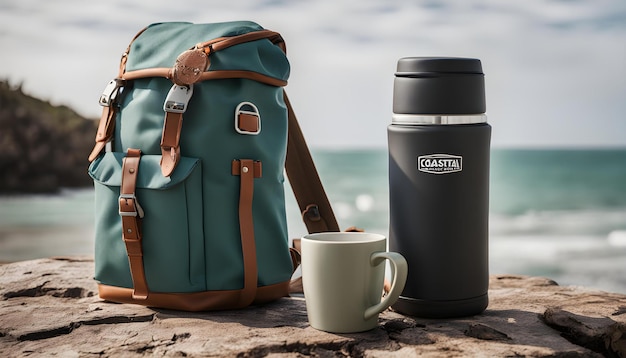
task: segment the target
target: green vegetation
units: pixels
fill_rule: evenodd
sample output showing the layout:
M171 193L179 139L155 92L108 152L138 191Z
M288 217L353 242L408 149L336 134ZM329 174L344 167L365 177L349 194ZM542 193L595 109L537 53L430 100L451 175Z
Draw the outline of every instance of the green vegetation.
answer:
M12 86L6 81L0 81L0 193L51 193L63 188L90 186L92 182L87 173L87 158L93 145L97 122L85 119L66 106L54 106L47 102L24 94L20 86Z

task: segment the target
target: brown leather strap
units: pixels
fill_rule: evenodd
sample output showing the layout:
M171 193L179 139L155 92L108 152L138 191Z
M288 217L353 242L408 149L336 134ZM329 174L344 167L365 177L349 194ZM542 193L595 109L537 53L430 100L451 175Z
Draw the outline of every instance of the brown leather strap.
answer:
M243 34L234 36L224 37L213 39L203 43L196 45L196 48L202 48L208 55L213 52L219 51L232 46L246 42L250 42L266 38L270 40L274 44L278 45L284 52L284 41L281 35L277 32L263 29L264 30L253 31Z
M143 300L147 299L149 291L144 271L142 245L141 220L143 216L143 211L138 202L135 194L141 151L137 149L128 149L127 156L123 159L122 172L122 181L120 190L119 207L119 211L122 221L122 238L126 247L134 290L132 295L133 299Z
M115 111L113 107L107 106L103 108L100 120L95 139L95 144L93 149L88 158L91 163L101 152L105 147L107 142L108 142L112 139L115 121Z
M262 176L261 167L261 162L249 159L233 160L231 171L232 175L240 176L239 220L244 269L244 286L241 292L238 307L245 307L249 305L254 301L257 289L258 277L253 217L252 209L254 185L254 178L258 178Z
M95 139L95 144L89 156L89 161L92 162L99 155L109 142L113 139L113 135L115 123L115 117L117 110L117 102L120 89L126 85L126 81L120 78L115 78L108 83L103 92L100 98L99 103L103 108Z
M171 175L180 160L180 137L182 129L183 113L165 112L165 116L160 145L162 154L160 163L162 172L163 175L167 177Z
M128 80L150 77L165 77L180 85L188 85L200 81L215 79L234 78L248 78L257 81L275 86L286 86L287 82L281 79L275 78L251 71L240 70L208 71L210 64L209 55L215 52L223 50L229 47L244 43L263 39L267 39L279 47L282 51L286 53L286 48L285 43L281 35L277 32L263 29L233 36L215 38L205 42L197 44L191 50L185 51L182 55L196 49L202 51L206 54L206 65L201 66L202 75L194 76L192 81L186 80L186 76L175 76L176 63L173 68L152 68L126 72L126 64L131 48L132 44L145 30L144 28L134 37L122 57L120 64L120 68L119 77Z
M286 162L286 171L295 196L301 211L303 219L309 233L323 232L332 231L336 232L340 230L326 194L309 151L292 107L285 92L284 99L288 109L288 138Z
M233 36L216 38L203 43L197 44L195 48L201 48L208 54L232 46L242 43L258 40L266 38L279 47L282 51L286 53L286 48L285 43L282 37L279 33L269 30L262 30L254 31L244 34ZM131 49L133 42L149 27L145 27L135 35L129 44L126 50L122 55L120 63L119 76L121 79L126 72L126 65ZM141 76L144 77L160 77L158 76ZM170 76L165 77L170 78Z
M289 83L284 80L268 76L257 72L244 70L217 70L203 72L199 77L198 82L210 80L224 79L243 78L252 80L277 87L284 87ZM172 80L173 78L172 68L147 68L149 69L144 69L126 72L122 77L125 80L129 81L143 78L158 77L166 78Z
M123 75L126 71L126 66L131 47L134 41L144 32L150 27L146 26L138 32L136 34L130 42L124 53L122 55L120 62L119 72L119 76L118 77L122 78Z
M299 249L293 248L289 248L289 250L292 262L292 267L294 268L294 272L295 270L301 263L301 252Z

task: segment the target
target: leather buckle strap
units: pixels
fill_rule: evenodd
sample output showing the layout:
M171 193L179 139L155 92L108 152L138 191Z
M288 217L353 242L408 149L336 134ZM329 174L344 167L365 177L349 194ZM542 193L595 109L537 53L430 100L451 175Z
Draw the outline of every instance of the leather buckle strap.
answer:
M258 281L258 275L255 238L252 208L254 185L254 178L260 178L262 174L261 169L261 162L248 159L242 159L232 161L232 175L240 176L239 220L244 269L244 286L242 290L238 307L244 307L250 305L255 299Z
M171 175L176 167L180 159L180 134L181 136L183 118L181 113L166 112L164 122L161 141L160 145L161 149L161 162L160 162L162 174L167 177Z
M193 85L178 85L174 84L170 90L164 103L163 108L165 115L161 140L160 144L162 155L160 164L163 175L167 177L171 175L180 160L180 139L182 128L183 114L186 110L190 99L193 93Z
M144 212L139 203L135 194L137 178L141 154L141 151L137 149L128 149L126 157L123 159L122 170L122 180L120 189L119 206L119 212L122 223L122 238L125 244L129 261L130 271L133 284L133 299L142 300L147 299L149 292L143 264L142 236L141 229L141 220L144 216Z
M106 143L110 141L113 136L115 112L114 108L108 106L103 108L99 124L96 135L94 147L88 158L90 162L94 161L106 146Z
M95 144L89 156L89 162L95 160L105 147L107 142L111 141L113 137L113 132L115 123L116 105L117 98L119 93L119 89L125 85L127 81L117 78L108 83L99 99L99 103L103 108L95 139Z

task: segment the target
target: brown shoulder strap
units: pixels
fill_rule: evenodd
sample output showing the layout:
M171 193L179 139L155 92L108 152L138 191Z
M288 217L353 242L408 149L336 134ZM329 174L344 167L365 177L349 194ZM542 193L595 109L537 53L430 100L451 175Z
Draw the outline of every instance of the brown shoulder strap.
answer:
M289 181L302 214L303 220L309 233L325 232L330 231L338 232L340 230L328 199L318 174L305 140L292 107L289 101L286 93L284 93L284 98L288 111L288 138L286 162L285 166Z

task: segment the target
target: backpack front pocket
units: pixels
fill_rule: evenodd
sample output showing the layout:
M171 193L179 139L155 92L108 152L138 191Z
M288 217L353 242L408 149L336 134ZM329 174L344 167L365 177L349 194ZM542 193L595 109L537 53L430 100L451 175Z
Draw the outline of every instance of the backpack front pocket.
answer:
M175 171L168 178L162 175L160 165L161 155L143 155L140 160L136 184L136 197L144 215L141 220L143 264L147 282L150 292L198 292L206 289L205 270L201 164L199 159L182 157ZM119 211L120 188L122 177L122 165L125 154L118 152L107 152L92 163L89 169L89 174L94 180L96 206L95 277L102 284L127 288L133 287L126 247L122 239L122 226Z

